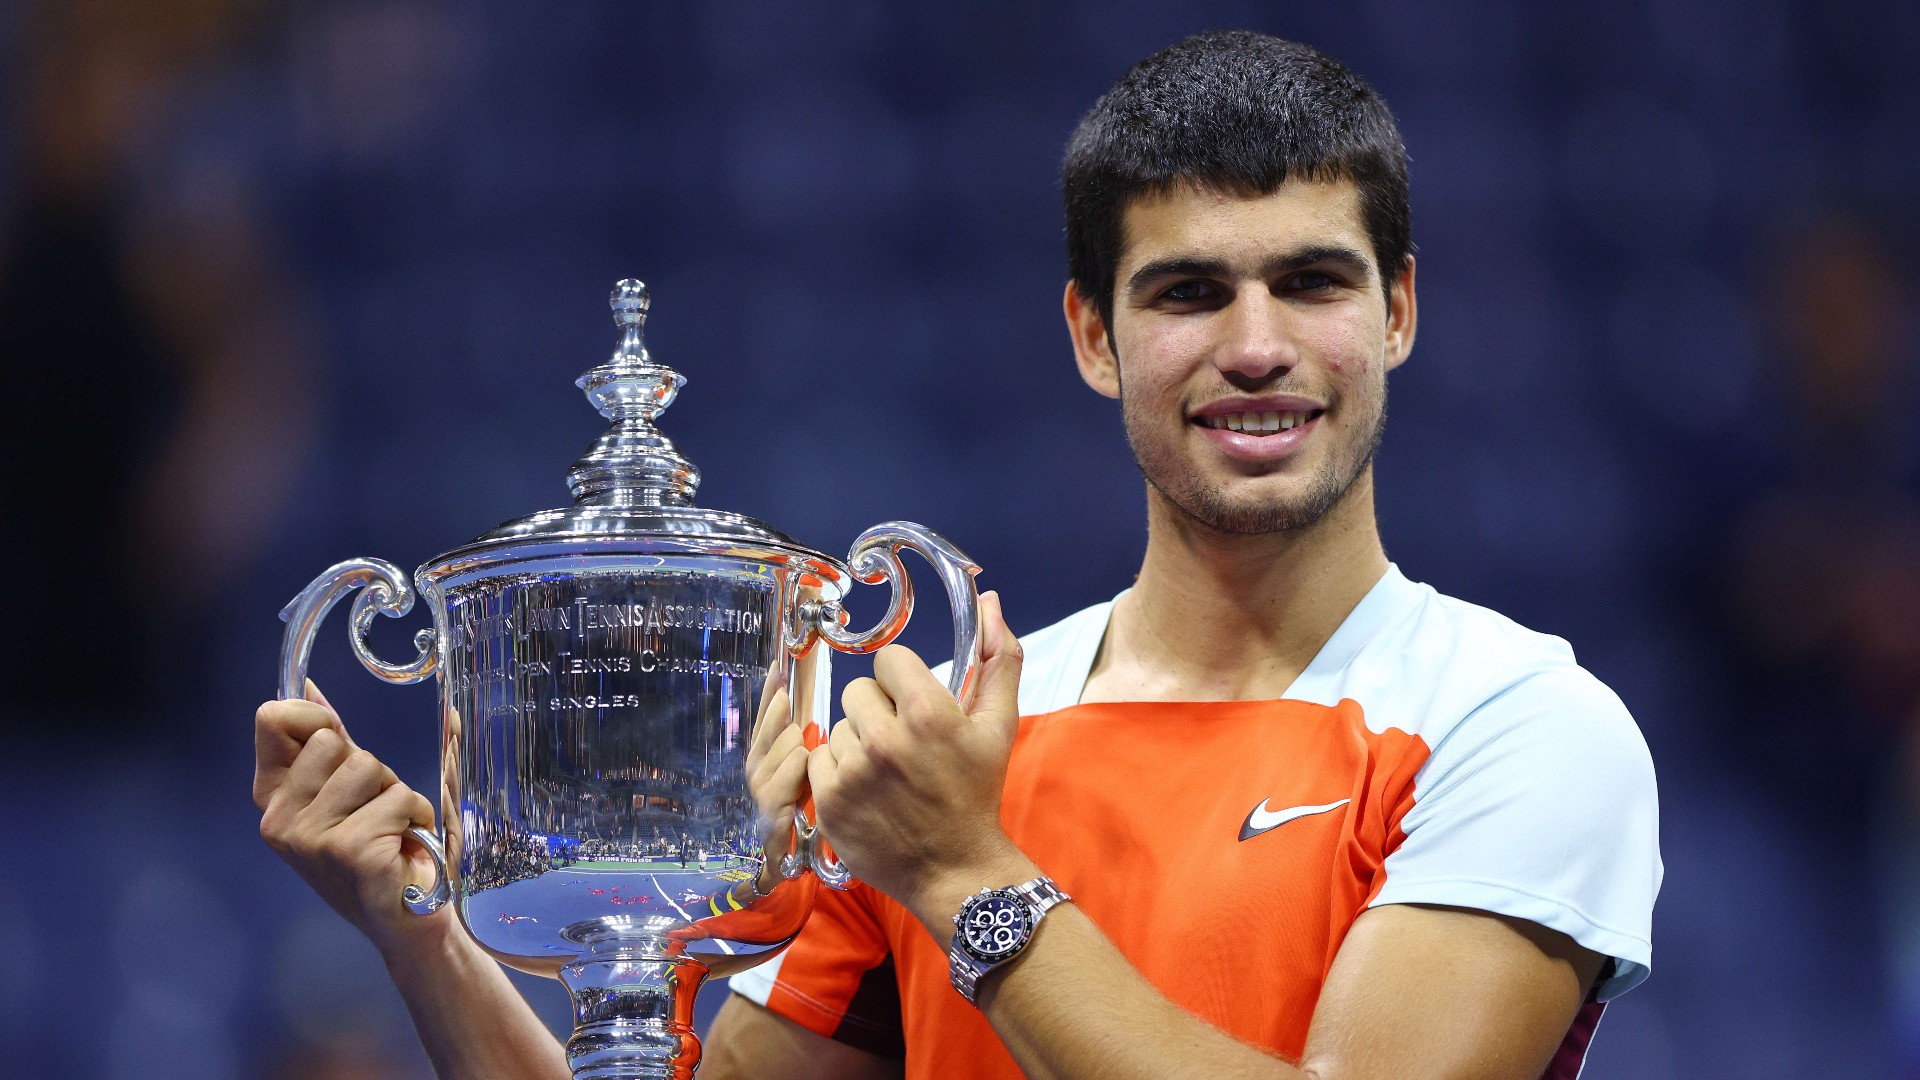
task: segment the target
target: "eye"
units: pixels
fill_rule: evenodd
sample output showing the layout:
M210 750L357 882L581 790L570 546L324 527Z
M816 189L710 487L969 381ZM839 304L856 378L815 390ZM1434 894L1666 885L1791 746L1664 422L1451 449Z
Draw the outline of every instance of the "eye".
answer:
M1288 282L1287 290L1296 293L1321 293L1329 291L1343 283L1333 275L1319 271L1306 271L1296 275Z
M1192 279L1178 282L1160 293L1160 299L1177 304L1195 304L1216 299L1220 296L1219 287L1213 282L1202 279Z

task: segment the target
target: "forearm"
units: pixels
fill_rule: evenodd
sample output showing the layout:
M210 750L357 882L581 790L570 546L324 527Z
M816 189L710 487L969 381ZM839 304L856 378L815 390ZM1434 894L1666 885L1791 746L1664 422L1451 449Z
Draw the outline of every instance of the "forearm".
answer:
M979 1000L983 1011L1026 1074L1036 1080L1146 1080L1171 1076L1203 1076L1228 1080L1299 1080L1308 1074L1235 1039L1171 1002L1146 981L1082 911L1070 904L1060 906L1047 916L1029 947L1032 952L999 976L990 976Z
M522 1080L565 1080L570 1075L562 1048L515 988L500 965L455 927L413 951L386 955L387 968L408 1009L439 1080L495 1080L507 1076Z
M1169 1076L1203 1076L1232 1080L1304 1080L1310 1075L1230 1036L1174 1004L1149 983L1076 905L1063 903L1046 916L1019 959L983 979L978 999L982 1011L1027 1076L1039 1080L1156 1080ZM912 908L944 948L952 933L950 917L970 890L956 878L953 886L931 888ZM995 868L971 872L965 879L998 884L1027 880L1042 872L1023 856L1013 856Z

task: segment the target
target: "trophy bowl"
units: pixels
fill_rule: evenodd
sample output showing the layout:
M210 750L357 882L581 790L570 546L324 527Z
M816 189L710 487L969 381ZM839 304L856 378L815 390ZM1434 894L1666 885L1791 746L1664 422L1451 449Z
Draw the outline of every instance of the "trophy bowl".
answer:
M577 381L611 426L569 470L573 505L511 521L420 566L411 581L390 562L355 558L330 567L286 607L279 696L301 697L314 636L331 607L353 593L349 640L370 672L395 684L439 679L443 760L438 831L410 830L438 867L432 885L412 885L394 901L427 916L450 903L467 934L504 965L561 980L572 997L576 1026L566 1048L574 1077L584 1080L692 1077L701 1053L692 1025L694 996L707 974L730 975L772 957L798 934L822 885L844 889L851 878L801 811L792 823L764 821L744 768L758 723L794 722L816 746L828 729L831 652L871 653L894 639L910 618L914 593L899 552L917 550L941 576L954 614L954 663L949 688L965 704L978 664L976 565L937 534L909 522L888 522L863 532L844 562L806 547L748 517L691 505L699 473L654 426L685 380L650 357L640 335L649 304L645 285L630 279L617 284L611 301L622 338L612 357ZM415 659L394 665L373 654L367 639L375 615L406 616L418 592L429 604L433 627L417 632ZM891 586L889 610L870 631L850 632L842 602L854 582ZM763 716L782 685L789 714Z

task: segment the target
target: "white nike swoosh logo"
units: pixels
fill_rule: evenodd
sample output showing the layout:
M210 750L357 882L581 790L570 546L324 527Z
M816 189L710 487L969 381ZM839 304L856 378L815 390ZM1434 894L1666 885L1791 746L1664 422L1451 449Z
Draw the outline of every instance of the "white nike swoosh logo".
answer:
M1239 840L1244 841L1296 819L1325 813L1349 804L1351 798L1321 805L1296 806L1276 811L1268 809L1268 801L1264 800L1254 808L1240 832Z

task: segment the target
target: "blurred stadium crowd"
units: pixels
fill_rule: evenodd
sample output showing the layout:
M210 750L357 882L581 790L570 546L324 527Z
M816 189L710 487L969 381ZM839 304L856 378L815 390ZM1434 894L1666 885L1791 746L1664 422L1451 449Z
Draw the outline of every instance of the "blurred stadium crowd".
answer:
M1397 111L1411 154L1424 332L1397 375L1378 481L1388 551L1410 576L1565 637L1640 719L1660 770L1666 866L1652 981L1608 1011L1587 1075L1598 1078L1920 1077L1920 522L1913 253L1920 236L1920 7L1891 0L1283 5L1249 3L453 3L446 0L27 0L0 11L0 548L9 570L0 651L0 1057L11 1076L327 1080L427 1075L377 958L263 847L248 794L250 713L273 686L281 604L327 564L359 554L415 565L505 519L565 501L564 468L602 425L569 384L614 343L603 297L616 277L652 285L651 348L691 379L663 426L707 476L701 503L752 514L830 552L885 517L926 521L982 562L1017 628L1038 627L1127 585L1143 542L1139 486L1109 403L1079 389L1056 312L1064 265L1054 172L1071 123L1127 64L1193 30L1249 25L1323 47L1374 81ZM323 635L313 671L362 741L426 791L437 785L432 688L390 689L361 674L333 630ZM525 980L546 1015L565 1023L559 987ZM418 618L380 628L399 655ZM908 640L938 653L938 617Z

